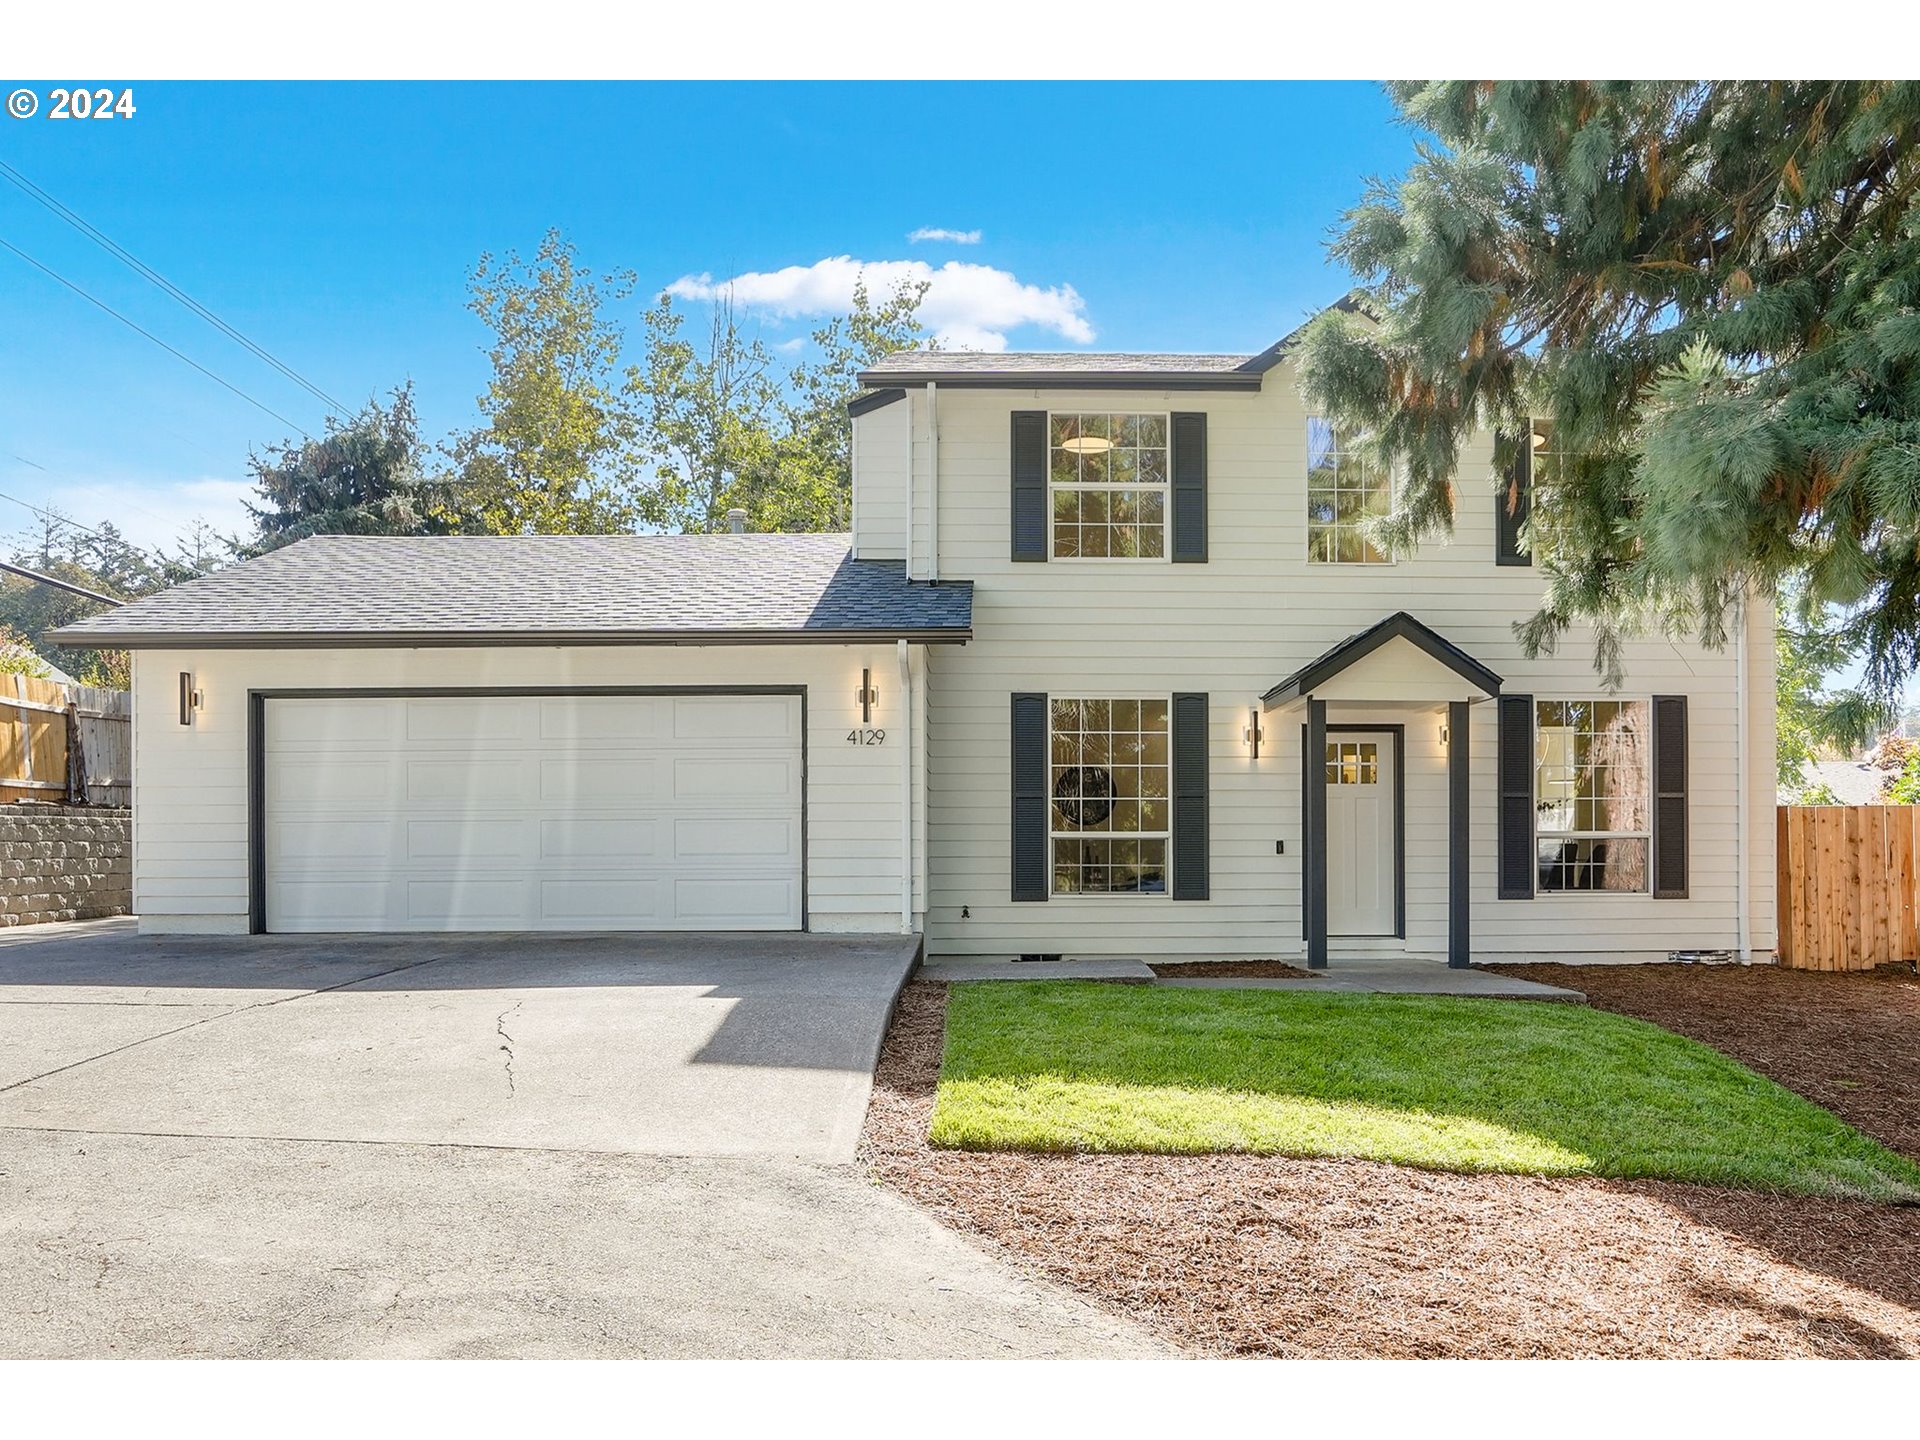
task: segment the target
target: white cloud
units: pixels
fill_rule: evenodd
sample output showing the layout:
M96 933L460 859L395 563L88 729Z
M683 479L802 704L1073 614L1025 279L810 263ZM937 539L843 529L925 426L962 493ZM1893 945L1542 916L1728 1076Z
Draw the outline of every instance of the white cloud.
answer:
M1069 284L1044 287L1023 283L1010 272L979 264L950 261L937 268L918 260L865 261L842 255L771 272L748 272L718 282L708 273L681 277L666 288L669 294L686 300L714 300L730 295L738 305L782 317L818 316L844 313L862 276L874 296L888 296L904 283L928 285L919 316L947 348L1004 352L1008 347L1008 331L1024 326L1038 327L1079 345L1095 340L1083 297Z
M982 231L978 229L964 231L940 227L921 227L909 233L906 239L911 243L921 243L942 242L960 245L978 245L982 239Z

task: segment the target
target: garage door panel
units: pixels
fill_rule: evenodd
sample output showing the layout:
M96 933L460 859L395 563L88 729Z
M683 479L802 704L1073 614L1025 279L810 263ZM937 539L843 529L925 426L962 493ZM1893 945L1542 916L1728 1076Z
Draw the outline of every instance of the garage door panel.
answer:
M544 880L540 887L541 921L548 926L572 926L578 928L668 928L653 919L660 913L663 884L660 880L631 881L625 880Z
M599 819L572 816L541 821L540 853L546 859L613 861L648 859L662 854L659 841L660 819L649 817Z
M794 882L769 878L756 880L684 879L674 881L673 890L676 923L685 928L728 928L739 926L778 928L795 903Z
M532 699L493 699L482 702L472 697L437 699L408 699L406 715L406 739L432 743L457 742L524 742L538 738L537 705Z
M393 928L393 919L388 912L392 886L384 875L357 880L309 881L275 881L269 885L267 895L271 928L293 930L338 930L361 931Z
M390 856L397 827L385 819L352 819L317 816L294 822L278 822L271 827L268 847L289 860L357 860L363 862L383 863Z
M542 800L570 808L601 808L653 802L661 798L661 763L651 758L580 754L540 761L540 792Z
M384 808L394 790L394 768L377 755L362 765L345 769L325 763L327 751L299 751L269 758L265 797L269 804L305 811L309 809Z
M273 930L798 929L803 909L802 745L798 696L576 696L287 699L267 702L265 847L267 924Z
M419 804L444 804L463 812L484 806L509 806L530 803L536 796L535 778L526 768L523 755L512 751L453 760L409 758L404 760L406 799Z
M799 846L798 826L786 820L761 817L696 817L677 819L673 825L674 844L673 854L676 861L731 860L782 858L796 854Z
M535 837L529 822L519 818L486 819L464 818L441 820L412 820L407 823L407 859L415 861L459 860L533 859L536 849Z
M795 737L797 726L797 707L786 697L770 696L762 697L686 697L674 699L674 739L700 741L734 741L783 743Z
M540 734L543 739L562 741L646 742L660 738L662 698L656 697L592 697L594 704L581 704L573 700L552 697L541 702L539 717Z
M682 758L673 763L673 798L677 801L753 798L784 795L797 788L796 765L783 758L748 758L735 755L706 758Z
M275 723L266 738L267 752L344 744L376 745L400 739L404 732L404 702L398 699L361 699L351 706L275 704Z

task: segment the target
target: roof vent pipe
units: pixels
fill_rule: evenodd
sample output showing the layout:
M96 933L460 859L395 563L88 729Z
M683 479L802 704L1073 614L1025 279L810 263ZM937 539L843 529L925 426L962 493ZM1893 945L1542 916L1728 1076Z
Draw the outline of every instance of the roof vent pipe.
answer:
M749 514L745 509L736 507L728 510L726 518L729 531L734 534L745 534L746 522Z

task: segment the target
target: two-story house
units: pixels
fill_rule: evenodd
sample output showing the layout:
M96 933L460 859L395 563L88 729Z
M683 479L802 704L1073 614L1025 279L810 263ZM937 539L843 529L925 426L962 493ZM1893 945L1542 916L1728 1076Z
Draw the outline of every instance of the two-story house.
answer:
M1724 651L1653 637L1628 645L1624 688L1604 689L1578 633L1554 655L1527 658L1513 631L1541 597L1521 524L1536 487L1550 504L1553 435L1484 436L1462 456L1454 536L1393 562L1369 544L1364 522L1392 505L1393 481L1302 402L1285 341L1254 355L902 353L872 369L854 405L853 535L317 538L67 628L61 641L135 649L135 904L148 931L778 929L922 931L931 956L1277 957L1338 966L1342 957L1658 959L1679 951L1770 952L1773 922L1773 615L1753 603Z

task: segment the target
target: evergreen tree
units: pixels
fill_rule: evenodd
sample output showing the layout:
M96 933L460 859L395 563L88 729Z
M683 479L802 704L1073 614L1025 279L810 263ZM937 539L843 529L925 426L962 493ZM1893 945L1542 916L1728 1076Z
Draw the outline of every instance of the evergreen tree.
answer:
M329 420L326 435L316 440L289 442L248 460L262 503L246 502L258 533L241 551L252 557L314 535L410 535L447 533L453 526L446 487L424 475L410 382L393 391L390 406L374 401L344 422ZM171 580L188 578L210 558L204 534L185 537L181 552L171 561L179 572Z
M1649 626L1722 642L1732 601L1747 587L1774 596L1790 588L1802 622L1824 628L1837 610L1860 647L1874 699L1894 696L1920 653L1920 83L1870 82L1406 82L1390 88L1407 120L1429 133L1403 180L1372 183L1332 244L1333 254L1362 278L1360 314L1333 311L1310 327L1302 349L1303 388L1316 408L1358 431L1405 476L1400 504L1381 537L1397 550L1449 529L1460 442L1475 427L1523 428L1527 416L1551 418L1560 462L1552 484L1534 498L1528 538L1547 587L1543 608L1519 629L1530 650L1548 649L1577 620L1595 624L1600 670L1617 680L1621 637Z

